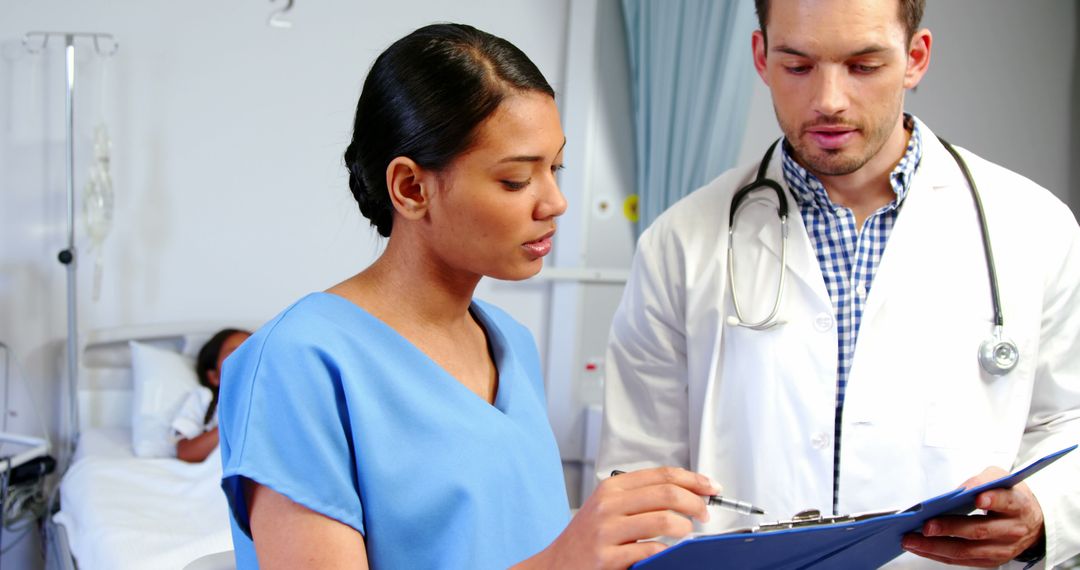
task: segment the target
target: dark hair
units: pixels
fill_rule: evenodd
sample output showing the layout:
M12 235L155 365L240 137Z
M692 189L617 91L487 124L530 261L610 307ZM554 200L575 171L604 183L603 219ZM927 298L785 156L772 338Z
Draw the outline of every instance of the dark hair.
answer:
M925 9L925 0L898 0L898 14L900 22L904 25L906 32L906 38L909 43L915 33L919 28ZM767 47L766 25L768 18L770 6L770 0L755 0L755 6L760 29L765 37L765 43Z
M226 340L234 334L250 334L249 331L231 328L226 328L214 334L201 348L196 359L196 372L201 385L210 389L213 395L212 399L205 416L203 424L205 425L209 423L216 409L219 391L218 386L213 385L209 379L209 372L217 369L219 355Z
M389 237L392 228L393 210L386 184L386 168L395 157L409 157L422 167L439 171L473 144L476 128L493 113L505 97L516 92L537 91L554 97L554 92L537 67L523 52L506 40L463 24L436 24L420 28L394 43L376 59L366 79L357 105L352 139L344 154L344 162L350 174L349 185L362 213L383 237Z

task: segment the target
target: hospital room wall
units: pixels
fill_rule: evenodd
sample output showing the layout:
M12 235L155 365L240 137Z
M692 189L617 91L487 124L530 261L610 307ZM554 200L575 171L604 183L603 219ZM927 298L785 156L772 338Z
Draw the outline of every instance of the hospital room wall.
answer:
M288 17L293 29L268 28L267 17L285 3L262 0L169 2L162 0L0 0L0 340L13 348L10 431L40 433L39 420L55 438L60 433L64 390L57 361L66 333L65 274L55 255L66 243L64 83L62 39L53 39L43 55L26 54L19 40L31 30L101 31L115 34L121 50L105 63L105 89L102 93L102 61L87 42L78 43L76 107L76 168L79 323L82 332L104 327L181 322L260 324L306 292L321 290L355 273L377 256L383 241L360 215L349 189L340 157L350 139L356 99L373 58L392 41L423 24L440 21L463 21L507 38L529 54L562 97L567 0L401 0L394 2L297 2ZM94 259L83 218L81 197L93 155L92 132L102 116L112 137L111 171L117 199L113 226L102 250L104 265L100 300L91 299ZM502 306L531 328L542 344L546 336L548 286L540 283L511 284L485 280L477 295ZM13 567L34 568L32 540L2 559Z

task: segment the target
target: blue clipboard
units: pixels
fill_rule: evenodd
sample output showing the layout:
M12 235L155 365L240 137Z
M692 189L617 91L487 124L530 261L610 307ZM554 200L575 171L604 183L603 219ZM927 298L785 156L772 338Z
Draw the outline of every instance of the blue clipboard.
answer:
M1073 446L1050 454L1011 474L971 489L957 489L922 502L902 511L867 515L860 520L822 523L777 530L754 530L696 537L681 542L635 564L632 569L651 570L727 567L751 570L756 569L782 570L786 569L877 568L902 554L901 539L905 534L919 530L928 519L944 515L969 513L975 510L975 499L978 494L991 489L1012 487L1077 447Z

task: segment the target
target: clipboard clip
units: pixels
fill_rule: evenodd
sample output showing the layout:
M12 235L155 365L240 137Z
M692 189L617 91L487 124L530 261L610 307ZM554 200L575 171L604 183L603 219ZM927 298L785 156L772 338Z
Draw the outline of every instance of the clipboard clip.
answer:
M896 510L866 513L828 516L822 516L818 509L808 509L796 513L790 520L771 523L764 523L749 530L753 532L761 532L827 525L852 523L883 516L898 514Z

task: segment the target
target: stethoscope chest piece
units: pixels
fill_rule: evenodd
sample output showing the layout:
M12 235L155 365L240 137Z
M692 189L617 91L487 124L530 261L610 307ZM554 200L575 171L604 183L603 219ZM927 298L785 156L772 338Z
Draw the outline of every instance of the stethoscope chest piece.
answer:
M985 371L992 375L998 376L1006 374L1015 368L1019 360L1019 351L1017 345L1012 341L1003 337L1002 328L998 326L994 328L993 336L982 343L979 348L979 360L982 367Z

